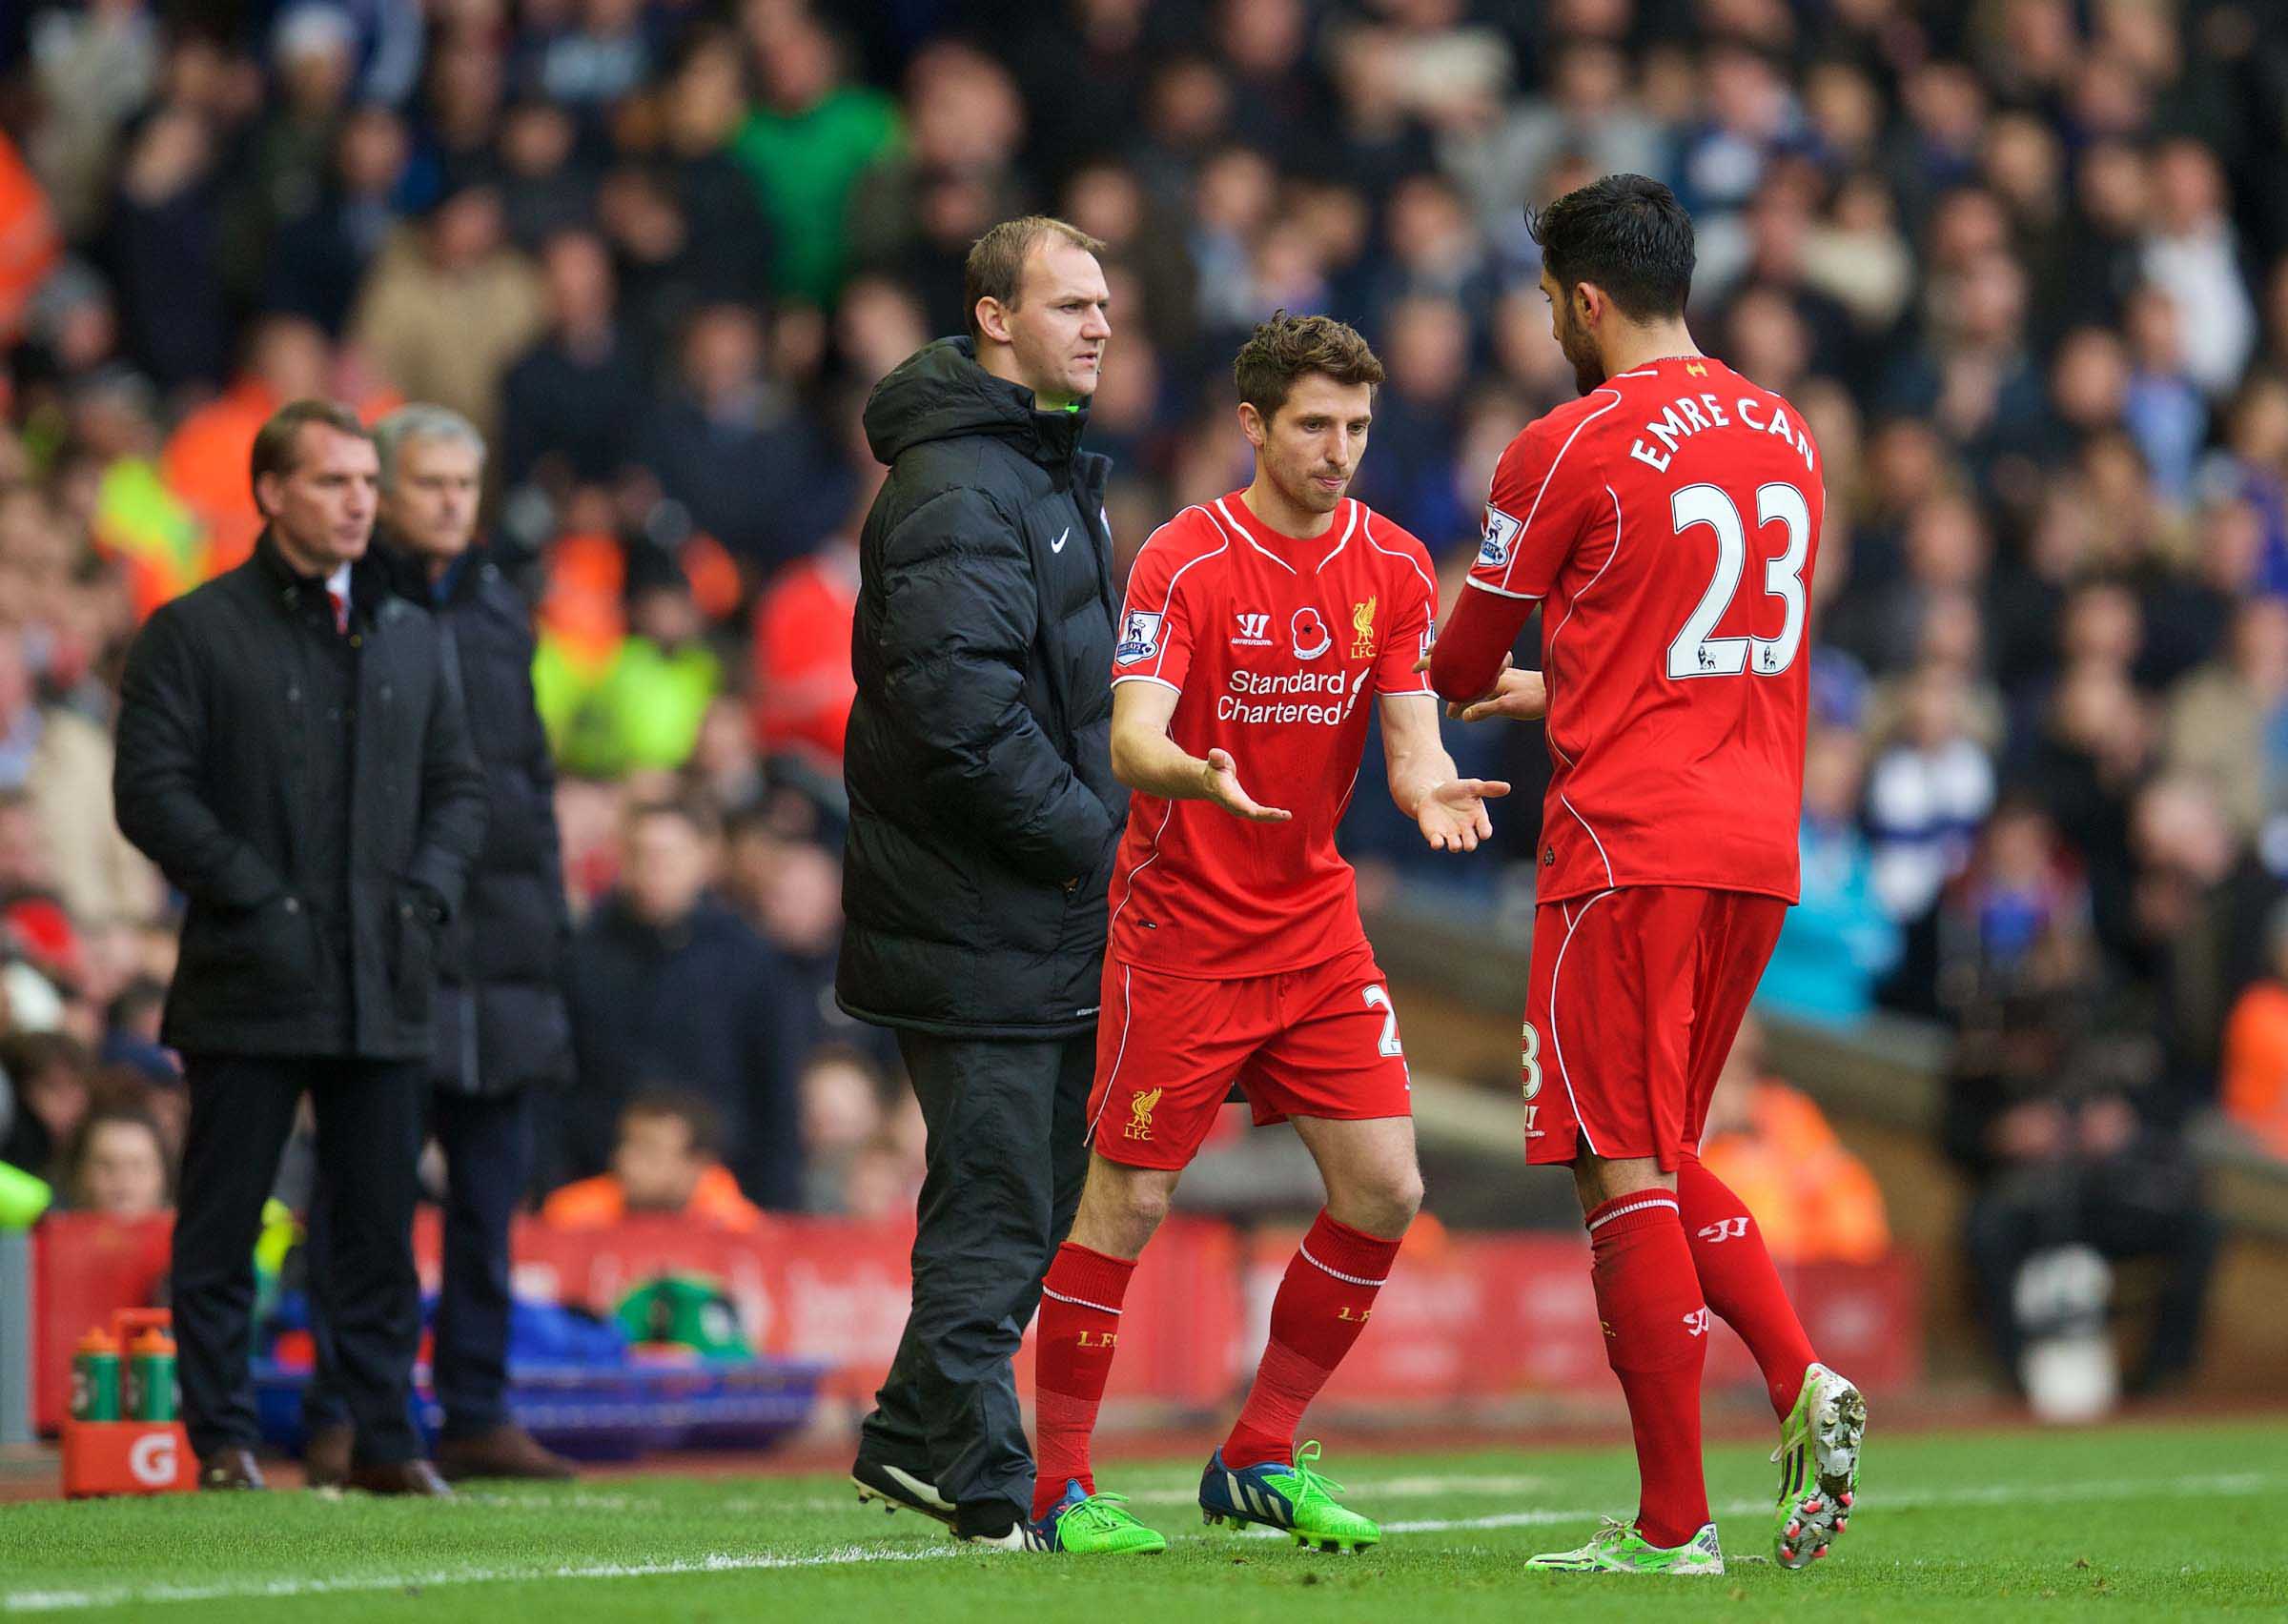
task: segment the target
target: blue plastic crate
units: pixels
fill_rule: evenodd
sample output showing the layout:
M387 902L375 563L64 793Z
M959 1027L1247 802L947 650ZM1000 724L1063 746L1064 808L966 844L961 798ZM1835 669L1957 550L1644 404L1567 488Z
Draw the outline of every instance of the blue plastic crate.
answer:
M545 1446L573 1457L591 1460L632 1459L650 1451L679 1449L756 1450L769 1447L807 1424L827 1366L811 1361L757 1358L682 1367L517 1366L512 1368L508 1399L511 1415ZM301 1443L300 1406L309 1372L257 1359L253 1371L259 1423L264 1441L296 1452ZM443 1418L423 1368L416 1370L416 1420L432 1448Z

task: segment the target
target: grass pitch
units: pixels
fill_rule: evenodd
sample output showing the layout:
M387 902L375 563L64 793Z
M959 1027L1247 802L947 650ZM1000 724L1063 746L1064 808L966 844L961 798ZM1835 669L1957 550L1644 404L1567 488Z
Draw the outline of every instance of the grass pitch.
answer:
M1707 1580L1523 1575L1517 1564L1535 1551L1579 1544L1604 1513L1632 1507L1633 1465L1626 1451L1365 1454L1330 1440L1348 1502L1384 1522L1386 1543L1360 1557L1307 1554L1280 1540L1202 1529L1192 1497L1198 1463L1124 1464L1114 1449L1099 1480L1173 1538L1165 1557L1094 1560L970 1552L920 1517L859 1509L845 1479L619 1477L562 1488L480 1489L443 1505L299 1493L0 1506L0 1614L10 1618L129 1616L160 1624L256 1620L740 1620L908 1619L934 1624L1102 1624L1119 1618L1337 1624L1574 1618L1822 1619L2178 1618L2288 1614L2288 1423L2174 1426L2093 1432L1884 1435L1876 1415L1850 1532L1825 1562L1792 1574L1768 1560L1770 1470L1752 1447L1712 1446L1708 1471L1730 1572Z

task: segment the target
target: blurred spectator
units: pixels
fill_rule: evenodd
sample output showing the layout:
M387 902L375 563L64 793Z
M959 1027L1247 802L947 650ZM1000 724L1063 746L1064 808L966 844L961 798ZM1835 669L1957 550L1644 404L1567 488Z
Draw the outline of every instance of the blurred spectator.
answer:
M2124 393L2121 415L2150 470L2157 496L2167 502L2181 503L2190 494L2196 463L2208 436L2208 407L2187 365L2183 338L2184 312L2165 291L2149 283L2133 293L2125 315L2133 369Z
M43 105L28 155L67 233L78 238L91 234L101 217L104 182L115 157L119 135L152 92L160 67L161 21L143 0L101 0L84 7L54 4L38 7L31 24L29 41L33 81Z
M2115 1360L2104 1332L2111 1288L2105 1266L2143 1257L2160 1264L2153 1326L2128 1389L2140 1393L2182 1380L2193 1365L2218 1236L2192 1166L2165 1118L2149 1124L2139 1106L2156 1063L2151 1045L2091 1027L2075 1003L2038 996L2004 1001L1966 1034L1951 1075L1943 1141L1975 1186L1965 1234L1983 1320L2004 1370L2042 1407L2092 1415L2110 1406Z
M723 1125L717 1143L739 1186L758 1204L780 1211L801 1208L799 1112L789 1069L794 1059L776 1020L778 960L760 936L707 892L721 860L712 820L684 802L642 802L627 812L623 828L619 883L574 935L569 979L578 1076L570 1095L542 1105L560 1111L557 1148L562 1173L592 1174L609 1162L615 1124L627 1101L642 1088L666 1080L704 1098Z
M31 302L61 258L62 239L49 199L23 162L12 139L0 132L0 219L9 229L0 239L0 341L12 342L24 330Z
M127 841L107 810L113 747L102 725L65 706L38 703L22 632L0 622L0 795L23 794L37 828L48 883L70 914L87 922L141 919L154 912L159 897L157 872Z
M230 348L227 292L218 265L223 252L214 132L196 110L165 104L136 132L120 173L106 226L102 255L122 295L122 352L162 387L218 381L227 364Z
M20 1030L0 1042L0 1066L11 1083L14 1111L5 1140L0 1140L0 1161L45 1177L57 1172L60 1156L90 1112L92 1102L89 1059L82 1045L63 1033Z
M627 631L593 676L584 676L559 649L544 642L535 673L536 699L561 764L569 773L612 780L635 771L680 768L692 753L705 714L723 684L723 663L704 639L705 624L694 603L690 580L677 561L655 546L639 542L628 549L625 565Z
M142 1219L163 1213L173 1206L171 1160L157 1123L146 1112L133 1106L110 1105L92 1111L79 1125L63 1158L62 1186L67 1208L123 1220Z
M2117 959L2132 949L2131 899L2135 877L2129 840L2132 803L2150 771L2157 734L2150 707L2132 687L2125 656L2080 652L2051 692L2039 733L2021 770L2024 792L2037 800L2071 843L2088 882L2093 918L2100 944ZM2122 589L2102 586L2084 590L2076 602L2106 615L2135 612Z
M502 226L507 241L529 253L553 233L584 225L593 209L596 176L575 157L581 131L568 108L534 97L514 103L503 116L498 144L500 160L500 186Z
M787 774L786 786L736 818L725 890L744 917L768 941L781 959L774 987L782 1040L798 1055L827 1042L865 1043L887 1054L890 1045L878 1030L859 1025L835 1003L833 990L842 933L842 867L837 844L827 843L818 803Z
M1890 1244L1883 1196L1865 1165L1843 1146L1818 1106L1808 1095L1765 1073L1761 1027L1752 1015L1745 1019L1711 1094L1699 1158L1748 1208L1774 1260L1784 1265L1830 1261L1869 1264L1884 1257Z
M800 754L831 778L839 776L850 709L857 693L849 651L860 579L856 529L847 526L810 555L782 569L760 596L754 610L752 669L756 692L751 711L756 745L769 755Z
M2256 339L2256 318L2234 230L2228 218L2224 173L2215 154L2196 140L2178 137L2162 145L2153 167L2154 210L2143 245L2142 269L2174 300L2183 327L2186 372L2211 394L2222 394L2237 381Z
M546 295L548 328L542 339L512 365L503 376L501 477L512 489L535 481L561 505L575 484L603 484L616 478L630 460L629 427L641 418L644 403L644 372L616 316L617 282L603 240L585 230L564 230L541 245L540 261Z
M218 259L227 288L242 299L260 287L282 222L309 209L321 193L337 132L354 92L360 40L349 11L325 0L299 0L277 10L270 35L271 89L235 152L226 180Z
M1403 298L1389 313L1382 351L1390 380L1377 392L1372 454L1359 467L1359 499L1441 550L1477 522L1479 516L1462 512L1456 486L1453 458L1461 435L1461 387L1470 347L1469 324L1461 307L1451 299L1427 294Z
M1873 881L1878 897L1894 919L1909 923L1928 915L1943 887L1967 862L1972 838L1994 803L1995 784L1992 764L1971 729L1966 686L1959 676L1933 666L1917 673L1907 687L1899 738L1877 755L1869 778L1867 813L1873 854Z
M402 120L388 108L370 106L354 111L341 124L324 188L305 208L280 220L267 267L263 298L270 309L305 316L334 338L341 335L365 276L398 224L399 193L410 160L409 137Z
M2236 618L2227 648L2203 667L2183 679L2170 694L2164 730L2164 753L2170 771L2205 782L2241 836L2253 836L2275 811L2288 809L2288 600L2267 597L2244 601Z
M1524 205L1541 202L1540 179L1561 155L1583 155L1599 173L1664 174L1666 155L1663 132L1629 96L1630 64L1619 48L1602 39L1576 37L1559 43L1543 91L1522 96L1507 110L1491 99L1471 104L1472 115L1455 119L1440 135L1440 153L1445 169L1468 189L1481 229L1494 239L1517 238Z
M651 70L654 51L644 0L582 0L571 10L578 19L569 26L557 28L534 42L527 61L520 65L521 72L547 100L599 121L611 104L637 91Z
M907 138L873 160L851 189L848 214L851 259L858 265L895 274L930 304L933 328L942 332L961 325L957 295L950 299L938 290L960 285L961 264L970 243L995 220L1024 213L1025 190L1012 163L1024 132L1026 112L1009 71L974 48L947 41L925 48L907 70Z
M824 305L831 301L846 270L848 201L860 174L901 137L896 103L879 91L845 83L841 45L801 6L756 5L746 8L748 45L754 55L761 98L734 137L733 152L750 173L778 247L777 281L779 292Z
M689 38L681 66L660 88L663 146L657 160L663 189L677 206L689 236L689 277L703 296L764 305L774 292L775 238L749 175L729 148L746 112L743 66L737 43L731 36L707 30Z
M2266 923L2281 888L2245 840L2237 835L2216 797L2197 781L2168 777L2144 788L2132 811L2131 842L2137 867L2134 895L2134 924L2156 1017L2154 1029L2161 1044L2161 1075L2152 1114L2178 1127L2191 1111L2215 1100L2227 1015L2242 990L2261 974L2267 962Z
M353 340L402 395L447 407L468 417L488 438L498 432L500 382L511 364L539 336L544 316L540 278L524 256L503 241L500 193L488 184L459 185L440 199L418 229L399 228L367 277L352 324Z
M741 1193L739 1185L720 1160L722 1143L717 1115L707 1101L686 1093L648 1089L635 1096L619 1114L607 1172L565 1186L550 1195L541 1207L541 1220L554 1228L572 1229L607 1228L634 1217L670 1218L715 1229L747 1233L763 1227L763 1212Z
M2028 802L2012 799L1996 809L1963 873L1950 885L1941 904L1939 992L1942 1003L1971 1022L2009 1002L2071 999L2091 992L2099 973L2086 882L2044 811Z
M763 577L806 552L848 513L851 487L848 476L785 389L766 371L764 329L751 310L725 303L695 312L682 339L679 387L646 412L636 438L637 457L659 479L665 494L685 505L694 523Z
M847 1210L858 1159L883 1137L887 1118L884 1104L888 1088L880 1069L864 1051L843 1045L817 1049L806 1060L798 1077L804 1152L805 1210L834 1214Z
M2234 1005L2225 1027L2220 1099L2226 1116L2274 1156L2288 1162L2288 903L2277 904L2268 922L2266 974L2249 985Z
M1875 986L1900 955L1900 929L1875 895L1873 856L1857 823L1861 748L1855 736L1845 728L1820 727L1808 741L1801 841L1802 884L1800 903L1788 914L1756 997L1767 1011L1794 1019L1849 1026L1873 1008Z

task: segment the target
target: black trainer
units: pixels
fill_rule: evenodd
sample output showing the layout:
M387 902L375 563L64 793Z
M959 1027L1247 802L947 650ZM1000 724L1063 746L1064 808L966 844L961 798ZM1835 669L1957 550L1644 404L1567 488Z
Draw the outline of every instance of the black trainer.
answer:
M921 1476L889 1464L872 1461L861 1456L854 1464L849 1475L862 1504L881 1502L887 1514L901 1509L916 1512L951 1527L954 1523L956 1507L940 1496L932 1483Z

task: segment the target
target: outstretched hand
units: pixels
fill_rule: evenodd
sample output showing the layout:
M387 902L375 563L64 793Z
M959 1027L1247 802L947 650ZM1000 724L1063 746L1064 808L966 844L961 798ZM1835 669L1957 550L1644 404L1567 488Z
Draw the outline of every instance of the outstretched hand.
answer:
M1431 848L1441 851L1474 851L1481 840L1489 839L1493 830L1484 802L1508 795L1511 786L1506 782L1473 779L1452 779L1438 785L1424 797L1417 813L1418 824Z
M1448 718L1469 722L1498 718L1527 721L1544 719L1548 710L1545 680L1542 672L1514 669L1509 657L1504 656L1493 688L1474 701L1449 703L1446 708Z
M1283 822L1291 820L1293 814L1287 810L1261 805L1251 798L1237 781L1235 759L1223 748L1212 748L1206 758L1202 780L1205 797L1238 818L1256 822Z

